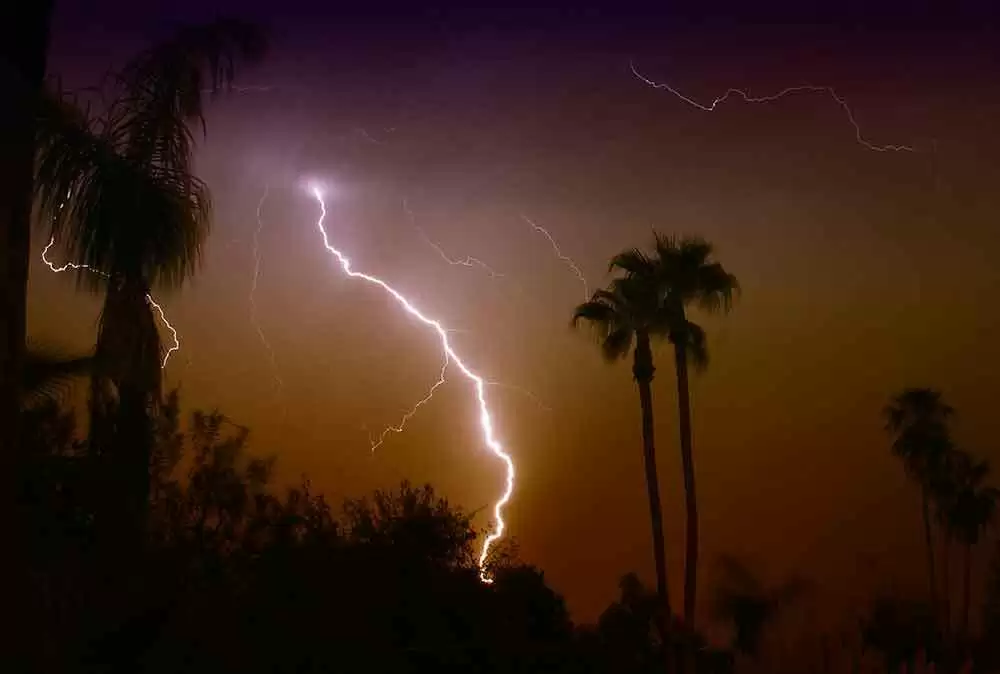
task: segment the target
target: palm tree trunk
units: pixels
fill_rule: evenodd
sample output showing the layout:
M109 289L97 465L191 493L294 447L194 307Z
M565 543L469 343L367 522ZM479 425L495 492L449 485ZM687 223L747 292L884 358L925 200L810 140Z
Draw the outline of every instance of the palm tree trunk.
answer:
M971 582L972 546L969 542L964 545L963 574L963 591L961 621L961 625L959 635L963 642L967 644L969 637L969 628L971 604Z
M663 646L663 655L667 672L673 671L674 657L671 635L672 611L670 607L662 512L656 464L651 384L655 370L653 364L650 342L647 334L639 333L635 350L633 372L638 388L641 408L644 466L649 506L659 608L657 620Z
M927 487L923 485L922 490L922 514L925 538L928 570L929 593L932 615L938 616L939 608L936 573L935 552L933 542L933 533L931 520L929 491Z
M686 346L682 340L677 340L674 345L679 415L679 431L685 492L686 518L685 576L684 591L684 619L690 633L694 635L699 542L698 513L697 509L695 475L692 450L691 417L688 368Z
M30 250L30 230L34 161L34 118L45 74L52 0L35 0L31 2L2 3L0 14L0 89L6 93L0 111L0 225L0 478L6 482L0 485L0 510L8 520L3 527L11 542L5 555L10 566L3 575L7 579L4 590L10 648L3 642L0 651L11 655L12 670L29 670L28 661L36 661L52 650L38 646L43 632L37 623L36 605L28 578L30 563L22 527L28 518L23 516L21 499L20 390L25 351L26 321L26 300Z
M952 616L950 590L951 585L950 580L951 535L946 530L943 538L943 560L942 565L943 587L942 601L943 623L943 636L946 640L950 639L951 633L951 624Z
M102 315L97 347L98 376L114 385L118 404L98 410L102 415L109 415L113 423L105 427L104 448L110 455L105 463L115 486L109 509L105 512L108 552L127 559L141 551L145 542L145 532L149 507L150 475L149 469L153 442L152 415L159 402L161 380L160 359L160 343L154 316L147 300L147 284L140 278L110 283Z

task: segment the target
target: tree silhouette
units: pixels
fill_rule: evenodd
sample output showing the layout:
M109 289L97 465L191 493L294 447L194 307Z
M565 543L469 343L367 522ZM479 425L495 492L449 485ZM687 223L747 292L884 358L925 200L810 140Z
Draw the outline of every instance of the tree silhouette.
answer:
M574 311L573 322L576 326L582 321L590 322L601 342L602 353L607 360L613 361L626 357L631 349L633 356L633 373L638 389L641 409L644 465L652 531L652 541L655 561L657 594L659 601L658 622L661 638L665 644L671 642L669 637L671 609L669 598L662 513L656 464L651 383L655 372L651 344L651 339L668 337L670 328L664 313L660 309L658 286L649 279L640 277L625 277L612 280L608 289L597 290L589 301L578 306Z
M619 598L610 604L600 616L595 629L582 631L582 649L595 671L623 674L645 674L662 670L663 645L658 623L661 615L661 606L657 593L648 589L634 573L628 573L619 581ZM673 615L671 653L671 661L677 661L686 653L691 655L691 671L709 674L728 674L732 672L734 663L730 652L709 647L700 633L687 633L684 621Z
M925 604L889 596L876 597L869 613L861 622L861 631L864 648L882 654L885 661L886 672L904 671L903 666L914 661L923 652L933 661L939 660L941 647L934 609Z
M962 601L960 612L959 638L967 643L969 636L968 630L971 607L971 577L972 549L978 544L983 533L992 520L995 512L997 499L1000 494L997 489L983 483L989 477L990 467L988 461L977 461L965 452L954 451L949 462L949 486L942 495L943 516L951 538L957 540L963 547L963 568Z
M152 446L152 421L161 396L161 345L148 295L151 287L174 288L194 273L211 214L208 187L193 175L193 124L204 126L204 87L216 91L232 82L236 60L260 58L264 44L259 30L248 24L230 19L180 31L174 38L137 56L116 77L111 100L101 117L94 117L65 97L51 96L42 107L35 189L40 215L74 259L103 275L80 270L79 282L106 293L97 342L94 406L97 413L114 414L114 421L93 424L96 430L113 428L113 439L96 435L96 443L109 443L122 473L118 483L129 504L118 509L134 543L142 527L148 502L148 467Z
M942 399L940 392L926 388L908 388L896 395L883 411L887 431L892 435L892 453L902 460L908 475L919 484L921 491L921 504L927 557L929 596L933 610L937 611L939 607L931 515L931 503L944 478L944 469L947 458L952 449L948 424L954 412Z
M718 562L723 575L715 591L713 602L713 617L730 625L733 629L733 650L753 658L757 656L765 630L787 607L809 589L810 585L801 579L792 579L774 587L765 587L741 561L729 556L722 556Z
M621 269L631 278L656 289L658 310L667 329L667 336L673 346L677 388L680 446L685 488L686 528L684 600L684 618L689 631L694 631L699 543L699 525L692 443L688 363L693 362L700 370L707 366L708 360L705 332L688 318L688 312L693 306L709 312L727 311L731 308L733 296L739 287L737 279L713 259L714 247L702 238L665 236L656 233L652 255L637 249L622 252L611 261L612 268Z

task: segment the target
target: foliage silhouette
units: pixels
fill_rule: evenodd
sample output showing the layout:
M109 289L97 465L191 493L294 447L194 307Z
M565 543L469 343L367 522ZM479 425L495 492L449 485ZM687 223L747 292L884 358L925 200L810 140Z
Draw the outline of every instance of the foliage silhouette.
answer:
M742 562L732 556L722 556L718 563L724 575L715 589L712 605L713 619L730 624L734 632L732 650L753 657L757 656L765 630L789 604L797 600L810 588L810 584L800 579L792 579L774 587L765 587Z
M973 548L979 543L982 534L993 519L999 493L996 488L984 484L989 475L990 465L985 461L978 461L963 451L954 451L949 454L946 482L938 490L944 524L949 533L948 539L959 543L963 550L962 598L958 636L964 642L969 641L969 627L971 607L971 573ZM946 548L945 555L950 554Z
M75 381L91 373L94 363L93 356L69 356L54 348L34 345L26 351L21 376L20 397L22 408L31 408L49 401L61 402Z
M414 671L563 672L574 661L575 633L562 599L547 586L543 573L506 554L492 570L494 584L481 583L475 554L476 536L468 514L439 497L430 486L414 487L409 484L345 502L339 514L306 483L280 493L272 487L273 461L247 455L248 433L217 412L193 414L182 424L176 391L168 395L155 420L155 449L150 458L149 545L133 567L107 566L107 550L92 544L99 530L102 460L86 443L74 439L73 417L51 402L27 413L39 457L36 520L47 536L33 547L51 602L49 633L59 655L53 671L204 672Z
M896 395L883 411L886 427L892 438L892 453L902 461L909 476L919 484L921 491L921 503L927 559L929 594L932 609L937 613L939 607L932 525L931 506L945 476L944 468L952 446L948 424L955 411L943 401L940 392L927 388L908 388Z

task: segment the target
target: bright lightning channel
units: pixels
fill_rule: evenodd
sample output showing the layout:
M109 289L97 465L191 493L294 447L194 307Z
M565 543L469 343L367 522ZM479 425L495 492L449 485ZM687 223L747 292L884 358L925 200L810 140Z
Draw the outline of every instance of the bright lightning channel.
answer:
M807 84L788 87L774 94L763 96L752 96L745 90L730 88L707 105L699 102L685 95L667 83L656 82L641 74L633 63L629 63L632 73L641 81L655 89L668 91L684 102L703 111L712 112L732 95L737 96L747 103L764 103L773 102L789 95L800 93L822 93L827 95L841 107L854 130L856 141L867 149L878 152L916 152L915 148L905 145L877 145L867 140L863 135L860 125L847 101L832 86Z
M254 262L253 276L249 296L249 318L257 333L261 342L268 352L272 372L275 382L275 393L280 396L284 383L280 376L275 353L273 348L266 336L258 319L255 296L259 280L262 260L259 243L260 236L264 226L263 213L263 207L269 193L269 186L266 185L263 193L258 203L256 211L257 226L252 239Z
M494 505L495 528L485 539L479 560L481 580L488 583L493 581L486 573L484 566L491 545L503 535L506 526L501 512L512 496L515 478L515 468L512 457L506 452L494 433L492 418L487 401L486 390L489 383L469 368L452 347L446 329L437 321L426 316L403 295L386 282L374 276L352 270L350 260L339 250L331 244L324 224L327 213L325 201L320 187L312 186L311 191L320 208L320 215L316 223L326 250L336 257L345 274L352 278L361 279L380 288L393 297L404 310L423 324L433 329L438 335L446 361L441 374L452 362L473 384L479 409L479 418L484 441L492 453L504 462L506 469L506 485L504 493Z
M161 365L161 369L165 368L172 354L180 349L179 335L175 328L167 319L161 306L147 293L145 297L146 301L158 314L163 325L171 332L174 343L165 353ZM48 252L56 242L54 236L41 252L41 258L51 271L58 273L74 270L84 269L108 279L108 273L92 268L88 265L69 262L57 267L47 256Z
M475 257L467 256L463 259L452 258L444 251L442 247L429 237L425 230L421 226L417 224L415 214L409 206L407 200L403 199L403 208L407 215L413 228L418 232L428 245L432 247L445 262L453 266L462 266L470 268L479 267L493 278L499 278L505 275L496 271L490 265Z
M574 260L563 253L551 233L545 228L539 225L526 216L522 214L521 217L532 229L541 234L547 239L557 257L571 270L583 286L585 300L589 300L590 296L589 285L584 274Z

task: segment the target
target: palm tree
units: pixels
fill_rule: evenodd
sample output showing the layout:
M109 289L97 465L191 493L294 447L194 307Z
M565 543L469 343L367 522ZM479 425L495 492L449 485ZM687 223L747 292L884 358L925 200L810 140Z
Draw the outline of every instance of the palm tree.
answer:
M680 445L685 489L686 525L684 601L684 617L688 631L694 631L699 545L699 524L692 445L691 416L688 367L691 362L699 369L704 369L708 363L705 332L687 318L691 306L710 312L728 312L739 287L738 280L713 258L714 247L699 237L678 237L655 234L653 255L637 249L624 251L612 260L611 267L624 270L629 277L656 288L658 313L673 347L677 389Z
M723 576L716 590L713 600L713 611L715 619L731 624L734 631L732 649L753 659L757 656L765 630L789 605L800 598L811 587L805 580L791 579L774 587L765 587L755 575L740 561L730 556L723 556L719 563Z
M965 452L955 452L951 465L951 488L943 497L942 509L950 537L963 545L963 575L961 617L959 632L960 638L967 639L970 608L971 576L971 555L973 547L979 543L982 534L993 518L1000 491L983 483L991 472L988 461L977 461Z
M940 392L933 389L923 388L908 388L896 395L883 411L887 431L892 435L892 453L902 460L908 475L921 486L922 511L928 568L929 593L932 610L938 612L938 596L931 516L931 500L942 485L946 460L952 450L948 424L954 412L952 408L943 402Z
M631 350L633 358L632 372L638 388L641 412L644 466L649 506L659 608L657 615L657 624L665 646L670 643L669 634L672 614L669 598L662 513L656 464L651 383L655 372L651 344L652 339L668 337L669 328L660 309L658 288L645 279L625 277L612 280L608 288L595 291L590 300L576 307L572 323L577 326L582 321L590 322L599 338L603 355L610 362L625 358ZM664 647L665 657L669 647ZM672 658L667 658L669 668ZM702 353L696 348L694 353Z
M236 61L260 59L265 43L257 27L239 21L224 20L184 30L170 41L144 52L128 64L115 80L110 102L100 118L55 95L46 100L39 118L39 142L35 188L39 214L75 259L102 274L81 273L78 281L106 294L99 327L92 405L112 417L113 439L98 437L98 451L111 453L129 504L115 509L130 519L120 524L140 534L148 504L152 422L161 394L161 346L149 298L150 287L175 289L194 273L210 219L211 208L208 187L193 174L193 125L204 127L204 89L216 91L232 82Z

